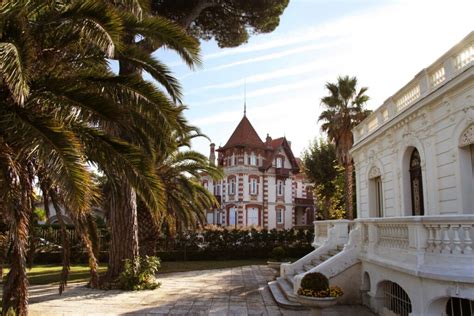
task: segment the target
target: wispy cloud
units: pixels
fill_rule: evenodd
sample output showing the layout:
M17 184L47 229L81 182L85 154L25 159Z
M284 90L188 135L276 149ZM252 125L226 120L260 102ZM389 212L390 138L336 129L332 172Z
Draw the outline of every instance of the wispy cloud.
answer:
M247 93L247 100L258 97L268 95L276 96L275 95L312 87L322 82L323 77L313 77L313 78L304 80L300 80L296 82L275 85L265 88L257 89ZM243 100L243 94L234 94L227 96L214 98L203 102L193 102L192 105L194 107L204 106L232 101Z
M308 63L303 63L295 66L268 72L264 72L256 75L251 76L247 78L219 84L215 84L197 88L189 91L185 96L189 96L197 93L201 93L207 90L218 89L226 89L230 88L241 87L245 84L254 84L266 81L282 78L288 78L292 76L297 76L305 74L314 72L322 69L328 65L332 65L338 61L333 58L326 58L324 59L320 59L314 62Z
M347 43L349 41L346 39L339 39L337 40L320 44L313 44L285 50L267 54L260 56L237 61L224 64L208 68L204 68L198 72L191 72L180 77L179 79L182 80L194 75L201 75L206 72L218 71L234 67L248 64L268 61L290 56L300 54L326 49L336 49L337 47Z

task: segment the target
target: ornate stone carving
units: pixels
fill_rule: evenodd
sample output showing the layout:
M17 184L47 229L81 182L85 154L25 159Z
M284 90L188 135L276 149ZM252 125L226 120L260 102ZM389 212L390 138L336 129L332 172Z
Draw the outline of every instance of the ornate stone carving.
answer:
M373 179L374 178L379 177L381 176L381 172L379 168L375 166L373 166L370 170L368 175L369 179Z
M470 125L461 135L459 143L459 147L462 147L474 144L474 124L472 125Z

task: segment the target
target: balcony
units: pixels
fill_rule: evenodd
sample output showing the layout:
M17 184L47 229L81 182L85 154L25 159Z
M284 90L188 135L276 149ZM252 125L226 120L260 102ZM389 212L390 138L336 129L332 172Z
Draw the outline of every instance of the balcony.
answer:
M275 168L275 172L276 176L283 177L289 177L290 173L290 169L282 168Z
M461 74L474 65L474 32L472 32L458 44L450 50L434 63L424 69L412 80L392 96L361 123L353 129L354 139L354 147L374 132L390 121L418 103L448 82Z
M361 257L370 258L374 261L383 262L399 269L405 269L421 276L453 280L462 279L474 281L474 271L471 267L474 263L473 241L474 237L474 215L455 215L453 216L435 216L413 217L383 218L357 219L356 224L361 228Z
M311 198L295 198L295 206L314 206L314 200Z

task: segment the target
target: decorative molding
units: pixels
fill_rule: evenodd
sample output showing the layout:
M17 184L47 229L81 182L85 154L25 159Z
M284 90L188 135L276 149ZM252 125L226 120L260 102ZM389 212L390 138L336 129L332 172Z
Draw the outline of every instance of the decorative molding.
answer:
M474 144L474 124L471 124L461 135L459 142L459 147L470 146L468 145Z
M381 176L381 172L379 168L375 166L373 166L370 170L368 176L369 179L373 179L374 178L379 177Z

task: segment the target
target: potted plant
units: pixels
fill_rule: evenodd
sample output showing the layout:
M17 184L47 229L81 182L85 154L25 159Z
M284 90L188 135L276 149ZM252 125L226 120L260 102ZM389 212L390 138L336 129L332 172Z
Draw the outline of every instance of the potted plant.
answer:
M286 258L286 253L283 247L279 246L274 248L273 248L270 255L270 259L267 262L268 266L279 271L280 270L280 266L282 263L286 263L288 261L284 261L285 256Z
M342 289L336 286L330 287L328 278L321 273L317 272L312 273L309 273L304 276L301 282L301 286L297 292L297 299L299 303L310 308L313 316L321 316L321 309L337 304L337 298L343 295Z

